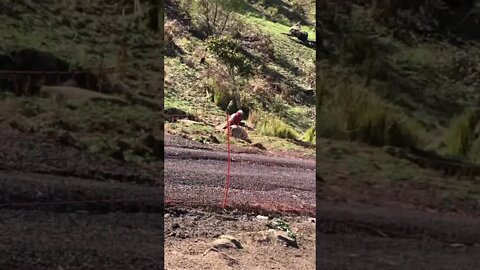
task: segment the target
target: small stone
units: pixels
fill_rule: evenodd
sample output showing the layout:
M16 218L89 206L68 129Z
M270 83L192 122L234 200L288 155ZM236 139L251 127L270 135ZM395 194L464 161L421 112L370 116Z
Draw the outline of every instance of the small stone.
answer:
M269 237L274 239L275 241L279 242L288 247L290 247L299 248L298 244L294 238L289 237L287 233L283 231L272 231L269 233Z
M308 218L308 221L312 223L316 223L316 218Z
M230 235L222 235L218 238L223 239L225 239L231 242L239 249L243 249L243 247L239 240L236 238Z
M210 134L209 139L210 142L217 144L221 143L220 142L217 137L212 134Z
M219 249L226 249L235 248L235 246L232 242L227 239L216 239L212 244L214 248Z
M253 146L262 150L268 150L260 143L257 143L253 144Z
M257 215L256 218L256 219L261 220L267 220L270 219L266 216L261 215Z
M278 240L285 243L287 247L290 247L299 248L298 244L295 239L289 237L284 235L277 235L277 240Z

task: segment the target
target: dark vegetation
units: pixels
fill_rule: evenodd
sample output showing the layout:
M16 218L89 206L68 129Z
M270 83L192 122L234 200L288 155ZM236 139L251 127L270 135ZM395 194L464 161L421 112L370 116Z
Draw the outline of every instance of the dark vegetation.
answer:
M162 52L161 45L163 9L159 0L139 1L10 1L0 1L0 108L0 122L23 132L64 138L66 133L70 139L63 141L77 147L124 161L140 162L157 160L162 157L161 89Z
M318 111L317 118L318 136L361 142L376 146L390 145L400 147L435 151L443 155L462 156L477 161L480 142L478 135L480 80L480 40L478 4L473 1L426 0L398 1L393 0L377 1L335 1L323 0L317 2L317 26L320 57L317 63L317 103Z
M401 1L389 0L367 1L339 1L323 0L317 2L317 38L318 52L316 77L317 81L317 169L323 180L316 183L321 186L318 196L327 201L383 206L388 205L396 209L413 208L421 210L432 209L439 212L457 212L478 216L480 192L478 156L479 142L480 46L477 10L472 1L423 0Z

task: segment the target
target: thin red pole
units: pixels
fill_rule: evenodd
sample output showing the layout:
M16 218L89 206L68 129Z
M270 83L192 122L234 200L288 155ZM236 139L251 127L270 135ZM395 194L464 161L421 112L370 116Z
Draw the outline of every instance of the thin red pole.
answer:
M227 173L225 190L223 206L223 208L225 208L227 204L228 193L229 189L230 179L230 129L229 116L227 113Z

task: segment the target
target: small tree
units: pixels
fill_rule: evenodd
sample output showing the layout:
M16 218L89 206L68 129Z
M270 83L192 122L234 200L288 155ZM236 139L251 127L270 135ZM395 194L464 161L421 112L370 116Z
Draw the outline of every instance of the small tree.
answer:
M241 8L244 4L243 0L192 0L191 5L196 12L198 18L201 23L204 24L208 36L222 33L226 30L230 23L234 22L233 18L233 12Z
M217 58L221 62L227 66L229 75L232 80L234 87L233 91L234 93L236 105L238 109L240 106L240 100L238 92L237 81L237 76L249 76L252 71L252 65L245 54L239 42L232 38L227 36L221 36L221 37L210 39L207 44L208 48Z

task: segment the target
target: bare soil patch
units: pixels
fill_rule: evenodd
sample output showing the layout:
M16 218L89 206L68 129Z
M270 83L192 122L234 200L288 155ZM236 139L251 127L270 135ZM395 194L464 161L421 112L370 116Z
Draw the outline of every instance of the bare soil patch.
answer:
M196 210L176 209L168 209L165 219L165 232L166 236L165 247L165 269L173 270L188 269L299 269L315 269L315 224L305 217L284 217L296 233L299 248L288 247L278 242L266 240L267 220L260 219L253 215L238 213L215 213ZM242 245L244 249L228 248L217 251L206 251L213 246L213 242L224 234L234 236Z

